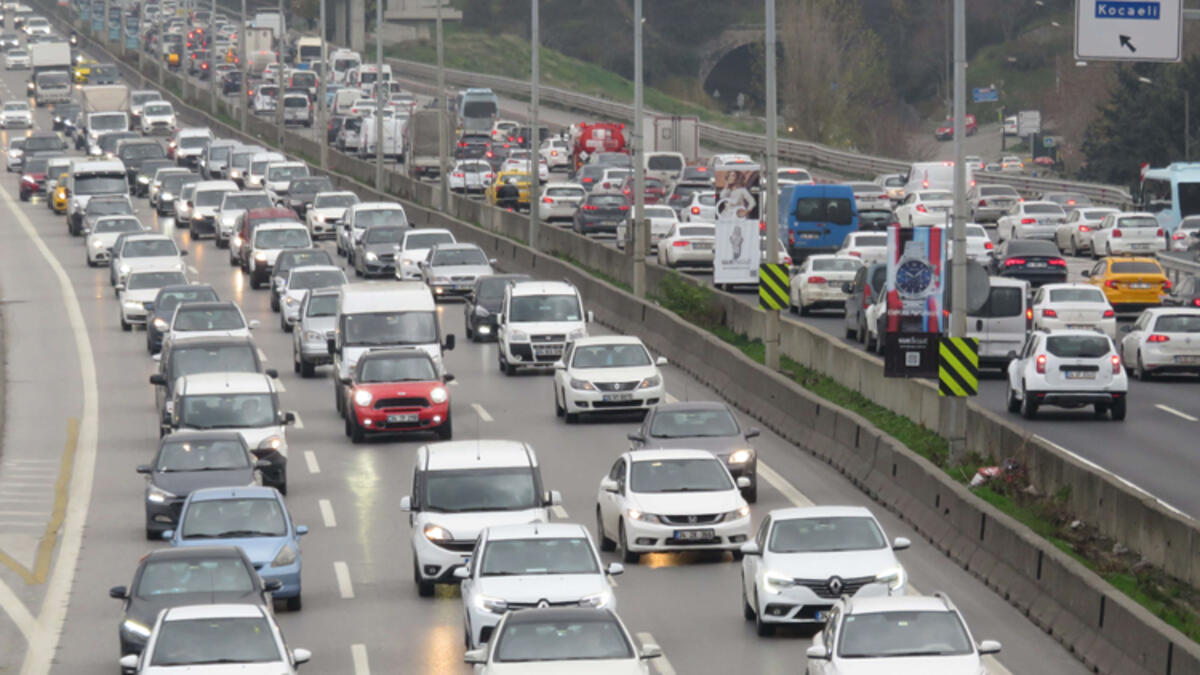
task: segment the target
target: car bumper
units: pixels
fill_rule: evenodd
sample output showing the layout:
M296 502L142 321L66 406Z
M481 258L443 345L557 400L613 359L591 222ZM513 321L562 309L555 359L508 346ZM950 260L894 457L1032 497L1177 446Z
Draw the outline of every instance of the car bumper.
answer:
M974 221L979 222L985 221L988 222L995 222L1006 213L1007 208L999 208L979 207L974 209L973 213Z
M390 274L394 274L396 265L392 262L382 261L368 261L364 259L361 264L365 274L369 276L380 276Z
M331 237L335 236L337 228L337 223L315 220L310 223L310 233L314 238L319 237Z
M760 581L757 585L758 612L762 623L785 624L801 624L824 623L828 613L838 598L822 598L808 586L794 586L775 590ZM860 598L873 597L885 597L889 595L888 585L884 583L869 583L862 586L852 597Z
M301 343L300 355L303 362L315 365L324 365L332 363L332 357L328 354L327 343L324 342L320 343Z
M584 233L603 232L608 232L615 233L621 221L613 220L580 220L580 228Z
M537 343L538 350L534 351L532 343L526 343L511 342L506 345L500 344L505 358L511 366L523 366L550 367L562 357L564 343Z
M666 257L677 266L712 266L714 261L714 251L693 251L675 252Z
M1131 242L1121 241L1122 238L1114 238L1110 237L1107 243L1107 246L1113 254L1129 254L1133 255L1142 254L1151 254L1166 251L1166 244L1164 240L1160 239L1150 242L1145 241L1135 242Z
M538 210L543 219L547 221L568 219L572 219L578 207L554 206L544 206Z
M474 541L450 542L450 546L462 549L458 550L436 545L431 542L420 532L414 532L412 539L412 546L417 564L417 571L422 580L444 583L457 583L453 575L453 570L466 564L474 545Z
M278 567L274 567L269 564L254 564L259 574L265 581L278 580L282 583L282 588L271 593L273 599L286 599L301 596L301 572L302 560L298 557L296 561L290 565Z
M445 403L417 410L405 409L391 412L354 405L356 421L365 431L387 433L414 431L430 431L438 428L446 421L449 415L449 404ZM417 416L414 421L389 421L389 417L404 416L406 420L413 415Z
M644 410L649 409L665 398L665 388L661 384L654 387L643 388L628 392L581 391L569 387L565 389L564 401L566 412L577 413L598 413L611 412L615 413Z
M430 283L429 286L435 297L460 297L470 294L474 286L474 281L469 282Z
M89 260L95 263L108 263L111 259L111 252L106 248L97 249L93 248L89 248L88 255Z
M709 525L668 525L641 521L625 520L627 546L631 552L679 551L686 550L738 550L750 537L750 520L748 516L733 520ZM675 538L678 532L688 530L712 530L712 539L692 540L683 540Z
M1051 225L1022 225L1018 227L1015 234L1020 238L1029 239L1054 240L1057 232L1058 224Z
M121 314L122 318L126 323L140 325L145 324L147 319L147 311L142 305L139 309L127 308L122 302Z
M286 299L280 306L280 310L284 320L289 324L295 324L299 319L299 301L294 300L290 304Z
M146 530L153 530L159 533L172 528L178 524L182 508L186 497L169 498L164 501L153 501L148 496L145 500Z
M1001 270L998 276L1028 281L1032 286L1036 287L1048 283L1066 283L1068 275L1066 268L1063 267L1056 270L1035 271L1029 270L1022 271L1008 270Z
M804 306L809 307L820 305L827 305L833 307L844 307L845 299L849 296L840 289L843 282L838 282L834 287L827 284L807 284L802 287L801 296Z
M1029 395L1034 396L1040 405L1050 405L1066 407L1077 407L1095 404L1111 404L1114 400L1125 398L1126 391L1106 391L1102 390L1090 391L1055 391L1041 391L1029 392Z
M1141 354L1143 367L1154 372L1161 372L1200 373L1200 348L1190 353L1179 353L1177 346L1173 351L1156 348L1150 343L1144 343L1141 348Z
M947 224L950 220L950 213L921 213L918 212L910 214L911 222L914 227L927 227Z

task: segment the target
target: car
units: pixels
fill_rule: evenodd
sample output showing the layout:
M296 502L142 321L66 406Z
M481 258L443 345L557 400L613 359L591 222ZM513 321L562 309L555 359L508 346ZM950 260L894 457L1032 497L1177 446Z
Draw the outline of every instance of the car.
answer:
M174 345L163 344L161 353L154 357L157 371L149 376L149 383L155 387L156 408L159 412L159 430L160 436L170 431L174 409L174 389L184 376L205 373L262 373L277 378L277 372L272 369L264 369L258 348L251 337L222 337L196 337L180 339ZM252 452L260 458L265 456L262 449L256 447Z
M488 642L496 626L506 613L536 608L544 604L557 607L568 606L616 610L616 598L609 579L624 572L621 563L603 564L586 528L575 523L548 523L544 524L517 524L490 526L480 531L474 560L454 571L461 582L461 594L464 612L466 646L471 649Z
M518 171L501 171L496 174L495 180L490 184L485 192L485 198L488 203L499 208L518 210L522 208L528 208L530 196L530 180L528 172Z
M495 339L497 327L497 319L504 297L504 291L510 283L532 279L528 275L518 274L508 274L502 275L492 274L478 277L471 291L463 296L465 332L468 339L478 342L486 340Z
M1084 251L1092 252L1092 232L1107 215L1120 213L1120 209L1105 207L1085 207L1071 210L1064 221L1056 228L1054 240L1059 249L1066 255L1077 256Z
M112 256L112 248L121 233L145 233L146 229L136 217L128 215L118 215L98 218L90 229L85 242L85 249L87 263L89 267L109 264Z
M1162 298L1163 306L1188 307L1200 307L1200 285L1198 281L1199 277L1189 276L1180 279L1172 288L1170 294Z
M975 223L966 223L966 244L967 258L985 267L989 267L995 247L986 229L983 225ZM953 261L954 243L952 230L945 235L946 249L946 261ZM943 227L938 229L947 230Z
M228 178L235 181L243 189L247 188L246 181L253 158L258 155L266 153L266 149L260 146L239 146L231 152L227 168Z
M660 239L656 255L658 264L673 268L686 266L693 267L712 267L715 253L716 226L708 223L678 223L672 227L664 237Z
M431 247L425 259L418 264L423 280L433 293L435 299L466 294L472 291L476 278L493 274L494 259L489 259L478 245L466 243L455 243L451 244L436 244Z
M147 136L156 135L170 135L175 132L177 124L175 111L171 103L164 101L154 101L143 104L139 127L142 134Z
M232 192L228 191L223 192L220 204L217 209L215 217L216 228L214 238L218 248L231 248L231 241L236 235L242 215L251 210L273 208L269 195L265 191L257 190L240 190Z
M163 270L157 269L139 269L132 270L116 288L118 293L120 325L123 331L130 331L134 325L144 325L147 321L148 308L162 287L188 283L184 271L172 269Z
M184 303L178 307L163 337L164 349L173 341L184 338L209 337L249 337L251 331L259 326L257 319L247 322L238 304L232 301L217 301L215 302L196 302Z
M1115 340L1117 336L1115 311L1101 290L1092 285L1080 283L1046 284L1036 291L1031 303L1034 329L1052 332L1067 329L1089 329L1098 331Z
M878 232L852 232L847 235L839 249L835 252L836 256L857 258L865 264L882 263L887 261L887 246L888 234Z
M250 241L241 245L244 252L242 256L243 267L249 279L249 284L252 289L257 289L269 282L272 269L279 254L286 250L311 248L313 243L305 226L297 222L264 222L254 228Z
M338 288L348 282L342 268L332 265L304 265L292 267L280 292L281 297L280 312L281 329L285 332L291 332L299 319L300 306L310 290L321 288Z
M110 262L110 282L113 287L123 283L131 272L136 269L150 269L184 271L185 267L181 257L187 255L187 250L178 248L171 237L159 234L143 233L122 233L118 242L114 244L113 256Z
M299 267L316 266L336 266L333 257L327 250L313 247L283 250L279 255L272 268L270 281L271 305L272 311L281 312L282 295L287 291L288 278L292 270ZM344 274L341 278L344 281Z
M714 223L717 217L717 209L718 197L717 192L707 189L690 192L685 200L679 200L677 211L682 222L691 222ZM678 193L673 192L672 196Z
M168 144L168 156L173 158L181 167L190 168L196 168L205 149L214 139L212 131L206 128L184 128L176 130L171 140Z
M510 120L496 120L493 124L490 134L492 141L503 142L508 141L520 125L518 122Z
M894 173L892 174L882 174L876 177L874 183L885 190L891 203L896 204L903 200L905 193L905 184L904 175Z
M991 273L996 276L1010 277L1027 281L1035 287L1045 283L1066 283L1068 273L1066 261L1062 257L1053 242L1037 239L1015 239L1002 242L995 250L991 263Z
M151 207L155 207L158 215L165 215L165 210L159 207L158 198L163 190L162 184L165 179L170 176L197 176L188 169L180 168L176 166L172 159L169 166L163 167L161 166L150 174L150 179L147 187L146 196Z
M148 197L154 177L160 169L166 169L177 170L173 161L165 158L158 159L145 159L140 162L134 176L134 182L132 188L132 195L136 197Z
M215 240L220 227L217 216L226 195L239 193L239 189L234 181L226 180L204 180L196 183L191 190L191 194L188 200L190 207L187 221L190 240L197 241L205 234L211 233Z
M906 192L905 197L895 209L895 218L902 226L911 227L941 225L949 223L953 205L953 196L950 191L937 189L920 189Z
M395 276L396 264L396 247L401 244L405 235L412 229L405 225L380 224L367 227L352 248L349 257L356 276L363 277Z
M859 506L812 506L772 510L760 524L755 538L742 546L741 596L744 619L755 622L757 635L770 636L778 625L824 623L836 600L843 598L885 597L906 592L907 572L894 553L911 547L911 541L900 536L889 542L881 525L869 509Z
M554 384L555 416L565 419L567 423L576 423L584 414L601 413L634 413L642 414L665 399L666 393L662 376L658 368L667 364L665 357L653 358L639 338L628 336L579 337L566 346L561 360L555 363Z
M1013 188L1007 185L987 184L976 184L968 190L967 198L971 221L978 223L995 222L1011 208L1013 204L1022 201L1020 194Z
M1092 269L1082 272L1088 283L1101 289L1116 312L1136 312L1162 305L1162 298L1170 292L1172 284L1166 276L1161 264L1153 258L1125 257L1109 257L1098 261Z
M568 607L549 607L507 613L502 616L486 646L465 651L464 661L474 666L478 675L516 675L533 672L558 673L562 672L622 675L650 675L649 661L662 656L662 649L656 644L646 642L639 648L635 647L630 632L611 609Z
M311 206L305 209L305 220L314 241L324 238L336 238L338 226L343 220L348 208L360 202L357 194L349 191L324 191L316 193L312 198Z
M528 151L524 150L512 149L499 168L499 172L513 172L526 174L530 174L530 167L531 159ZM545 183L549 178L549 169L544 160L538 160L538 175L540 183Z
M22 137L18 137L10 140L6 153L6 168L8 172L13 172L14 170L22 168L24 160L24 147L26 143L26 138Z
M8 129L21 128L32 128L34 123L32 110L27 101L11 101L3 103L3 108L0 108L0 128Z
M292 347L294 372L306 378L314 376L316 367L331 363L333 358L328 349L328 340L336 328L337 302L341 290L325 288L311 290L303 294L293 329Z
M273 84L261 84L254 93L250 106L251 111L256 115L263 115L275 112L277 105L277 100L279 92L278 86Z
M291 182L296 179L310 176L309 169L307 163L296 161L274 161L269 163L263 173L262 186L271 197L276 206L289 207L288 199Z
M420 597L433 597L436 583L456 583L455 569L464 566L470 559L480 532L488 526L518 523L549 523L551 507L562 503L558 491L544 490L540 467L534 450L527 443L507 440L480 439L465 441L448 441L420 446L416 451L411 484L416 492L400 499L399 510L410 513L413 579Z
M967 167L974 171L983 171L985 168L985 164L981 157L977 155L966 155L964 158L964 162Z
M6 70L13 70L22 69L27 70L31 68L31 63L29 51L22 49L9 49L5 54L5 66Z
M642 553L689 550L732 551L735 558L741 558L741 547L750 537L750 508L740 492L752 483L745 475L734 480L723 462L706 450L658 449L623 452L600 483L596 504L597 538L603 550L616 550L626 563L638 563Z
M188 172L163 176L159 191L154 201L157 214L161 216L173 214L177 223L182 225L186 223L186 216L190 208L187 199L190 195L189 186L193 186L202 180L200 174Z
M1109 213L1092 230L1091 254L1094 260L1103 256L1126 255L1152 255L1167 249L1163 228L1152 213Z
M1000 164L1000 171L1007 173L1018 173L1022 172L1024 168L1024 164L1020 157L1012 155L1002 157Z
M178 673L218 672L212 668L250 672L254 669L284 675L296 675L298 666L308 662L312 655L307 649L288 649L273 614L269 609L249 604L212 604L176 607L160 612L142 655L125 654L119 661L121 667L139 675L167 675Z
M1048 192L1041 195L1041 200L1045 201L1049 201L1060 205L1068 214L1080 208L1085 208L1092 207L1093 203L1090 197L1079 193L1069 192Z
M148 352L152 355L160 353L164 336L169 329L176 310L180 304L187 302L217 302L219 298L215 290L207 284L182 284L165 286L159 289L152 302L147 304L146 328L146 343Z
M193 490L211 487L247 486L257 483L257 462L263 462L263 468L270 468L270 462L253 458L241 435L237 431L223 430L198 430L175 433L162 437L151 463L139 465L136 472L146 477L145 499L145 531L147 539L160 542L163 532L178 526L178 518L186 498Z
M866 344L869 328L866 321L866 312L886 283L886 265L877 263L860 267L856 272L853 280L842 287L845 293L844 316L844 332L846 338L854 338L862 344Z
M1132 369L1135 377L1145 382L1160 374L1171 373L1200 374L1200 309L1193 307L1164 307L1144 310L1133 325L1122 327L1121 353L1125 363Z
M229 163L232 153L242 147L239 142L227 139L219 139L209 144L200 160L200 167L202 175L209 180L228 179L229 173Z
M847 294L844 287L853 281L857 272L864 264L862 257L854 257L847 255L837 255L820 254L810 256L792 273L789 285L789 309L802 315L807 315L814 309L825 309L832 308L844 310Z
M665 203L667 195L667 186L662 179L646 175L643 180L643 204L649 205ZM620 193L624 195L632 205L635 196L634 187L635 177L632 173L626 176L619 189Z
M19 196L21 201L29 201L36 196L45 196L46 192L47 171L51 156L34 154L26 157L24 163L19 181Z
M940 141L952 140L954 136L954 118L949 116L935 130L934 134L936 139ZM978 130L977 122L975 116L971 114L967 114L964 119L964 132L966 136L971 136L976 134Z
M135 217L136 210L130 197L124 193L120 195L103 195L94 197L89 200L84 208L82 216L82 228L84 234L88 233L100 218L110 216L128 216Z
M889 192L876 183L872 182L859 181L846 183L853 191L857 210L891 210L891 197Z
M344 399L348 404L344 418L346 435L356 444L364 442L370 435L433 431L441 441L452 438L452 417L449 391L445 385L454 380L451 374L439 375L439 367L424 349L408 348L371 350L358 359L351 381L344 382Z
M645 205L643 209L643 221L649 221L649 230L647 234L650 252L656 251L659 243L680 221L674 210L664 205ZM629 236L628 229L631 219L619 222L616 234L616 243L618 248L623 249Z
M131 116L136 123L139 120L143 112L144 107L147 103L164 100L161 93L156 90L148 89L142 90L133 90L129 92L129 106Z
M400 204L393 202L361 202L347 208L346 213L336 239L338 253L347 255L353 265L353 250L367 228L374 225L392 225L410 227L406 212Z
M1171 234L1170 250L1178 252L1187 251L1194 251L1200 248L1200 216L1187 216L1182 219L1177 227Z
M981 657L1001 652L1001 643L986 639L976 645L962 615L945 594L937 592L930 596L847 597L836 601L822 630L816 634L806 651L808 675L848 675L861 672L863 664L887 673L915 672L920 673L985 673Z
M64 171L55 182L56 184L52 192L48 201L48 205L53 212L57 215L64 215L68 209L67 181L69 177L69 172Z
M1111 337L1090 329L1064 329L1052 332L1036 331L1031 333L1021 351L1009 364L1007 372L1007 409L1027 419L1033 419L1041 406L1051 405L1070 409L1092 406L1097 416L1111 413L1112 419L1122 421L1127 416L1128 380L1120 352Z
M284 93L283 100L284 116L284 124L296 124L307 127L312 127L314 118L313 105L306 93Z
M150 552L140 558L130 586L115 586L109 589L109 597L122 601L122 619L118 629L120 652L122 656L139 654L143 651L159 613L181 606L215 604L242 604L266 607L270 604L270 593L277 585L263 582L242 549L232 546L200 546L184 549L161 549Z
M539 149L540 158L545 161L549 171L565 170L569 167L571 151L569 146L566 140L561 138L550 138L543 141Z
M552 182L545 185L542 191L541 203L538 210L540 218L547 223L564 220L569 220L573 222L575 213L587 195L586 190L576 183L558 182Z
M591 321L591 313L584 314L582 299L577 289L567 281L519 281L506 286L497 331L499 369L507 375L514 375L520 367L540 367L551 366L561 359L566 344L587 336L587 322Z
M419 263L427 258L429 250L435 245L452 244L456 242L453 234L448 230L437 228L408 229L395 249L395 277L399 280L419 280L423 278Z
M308 209L312 204L317 194L330 192L335 189L329 176L307 176L294 178L288 185L286 198L283 205L294 210L301 219L305 218Z

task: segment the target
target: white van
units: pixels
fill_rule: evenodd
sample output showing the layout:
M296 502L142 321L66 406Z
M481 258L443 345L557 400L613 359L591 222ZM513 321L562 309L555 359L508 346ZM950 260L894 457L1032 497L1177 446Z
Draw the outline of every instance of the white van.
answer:
M347 87L336 91L334 95L333 104L333 114L341 116L350 115L355 102L362 98L361 92L356 88L351 88Z
M686 166L686 159L682 153L674 152L647 152L644 157L645 176L659 179L666 185L672 185L681 177Z
M519 367L550 367L561 358L566 344L587 335L586 323L591 320L591 313L584 313L581 296L573 285L559 281L521 281L508 286L498 317L497 332L499 367L507 375L515 374Z
M385 158L403 162L403 143L407 118L385 115L382 120L383 136L383 154ZM375 144L377 127L376 117L372 115L363 119L362 126L360 153L365 157L374 158L377 152Z
M433 359L440 375L444 374L443 352L454 349L455 335L442 335L433 295L424 283L418 281L392 282L388 281L345 285L338 301L334 337L328 340L328 348L332 357L335 403L338 413L344 412L343 393L347 382L351 380L359 358L369 350L394 347L415 347L427 351Z
M917 162L912 165L907 174L903 177L905 184L904 189L906 195L920 190L935 189L953 190L954 161L935 161L933 162ZM973 169L968 164L965 168L966 189L970 189L975 183Z
M332 83L345 84L348 72L362 63L361 56L356 52L344 48L335 50L329 57L331 75L330 80Z
M1032 316L1029 303L1029 283L1023 280L997 277L989 277L989 298L982 308L967 317L967 337L979 339L979 367L1006 369L1011 354L1020 352L1032 324Z

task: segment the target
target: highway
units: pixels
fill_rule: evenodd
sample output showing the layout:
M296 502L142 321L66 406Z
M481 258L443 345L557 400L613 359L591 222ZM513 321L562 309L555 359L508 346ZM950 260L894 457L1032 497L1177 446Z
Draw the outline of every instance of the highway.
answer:
M15 671L21 666L25 635L36 647L33 671L76 675L114 672L120 609L106 589L128 582L140 555L165 544L144 541L141 480L133 468L149 458L157 443L153 392L146 380L152 369L141 332L122 333L106 270L85 267L81 239L68 235L63 220L38 203L18 203L15 173L0 185L0 201L9 214L0 225L0 290L3 294L9 408L0 457L0 495L22 487L19 507L0 502L0 610L0 672ZM186 246L191 276L241 304L248 319L261 321L255 337L270 366L281 370L283 408L296 411L300 420L289 432L291 481L287 502L296 522L313 528L304 542L304 610L278 615L290 646L314 650L308 672L365 674L371 672L462 673L462 607L456 589L445 587L432 599L419 599L411 582L409 526L396 504L408 491L413 450L428 438L395 439L352 446L332 408L327 368L316 379L302 379L290 371L290 339L278 329L265 292L254 292L211 240L193 242L139 200L141 219ZM807 634L797 631L762 640L741 617L736 562L692 555L652 555L617 579L618 611L638 637L661 644L668 658L653 664L656 673L794 673L802 666ZM628 419L565 426L554 417L548 377L540 373L507 378L495 369L495 347L463 341L461 306L449 303L440 309L444 330L461 338L446 365L458 378L451 392L458 438L512 438L530 442L540 456L546 485L564 494L563 518L591 524L597 485L636 424ZM1021 614L888 513L875 509L889 536L910 536L915 546L901 555L915 589L946 591L964 613L977 639L995 638L1007 645L993 673L1083 673L1083 665ZM753 511L756 521L772 509L799 504L873 504L836 472L768 432L755 442L768 480ZM719 396L668 366L665 375L669 391L680 399L713 399ZM25 73L0 73L5 98L24 89ZM28 583L20 570L44 568L45 579ZM38 128L49 128L50 111L37 109ZM60 536L39 548L48 530Z

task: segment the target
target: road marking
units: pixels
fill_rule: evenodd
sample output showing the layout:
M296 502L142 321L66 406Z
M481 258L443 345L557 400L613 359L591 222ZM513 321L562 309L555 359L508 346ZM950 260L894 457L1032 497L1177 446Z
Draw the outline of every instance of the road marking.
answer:
M1161 404L1156 404L1155 407L1166 412L1191 422L1195 422L1200 421L1200 419L1197 418L1165 405Z
M654 670L661 675L675 675L676 672L665 655L651 660L649 660ZM638 638L643 645L648 644L658 644L653 635L647 632L636 633Z
M482 405L478 403L472 403L471 406L475 411L483 422L493 422L494 420L488 412L484 409Z
M260 361L264 363L268 361L268 356L260 349L262 348L257 348L258 354Z
M194 266L189 265L187 269L193 276L194 277L198 277L200 273L198 269Z
M27 642L32 642L34 638L36 627L35 619L24 604L4 581L0 578L0 607L3 607L23 635Z
M664 395L668 403L675 403L680 400L668 392Z
M551 511L555 518L561 520L565 520L569 518L568 513L564 507L560 505L555 505L551 507Z
M351 647L354 670L354 675L370 675L370 670L366 648L364 644L353 644Z
M295 429L299 430L304 428L303 420L298 412L293 412L294 416L294 421L293 425Z
M803 507L812 507L814 503L777 472L760 459L757 466L758 475L765 480L796 506Z
M618 587L618 583L616 580L616 578L610 575L607 575L607 579L610 586L614 588Z
M313 474L320 473L320 468L315 453L310 450L304 451L304 456L309 472Z
M336 519L331 502L327 499L320 499L318 502L319 507L324 523L327 528L331 528L336 527L337 524Z
M275 379L275 386L277 393L286 393L287 390L281 379Z
M40 516L47 515L50 511L29 511L7 510L0 510L0 516Z
M342 599L352 599L355 597L349 570L347 564L341 560L334 563L334 570L340 595Z
M1040 435L1035 434L1033 438L1052 446L1067 455L1101 473L1121 482L1134 490L1143 494L1148 498L1156 501L1164 507L1186 517L1191 518L1188 514L1166 502L1156 497L1141 487L1125 478L1106 469L1068 449Z

